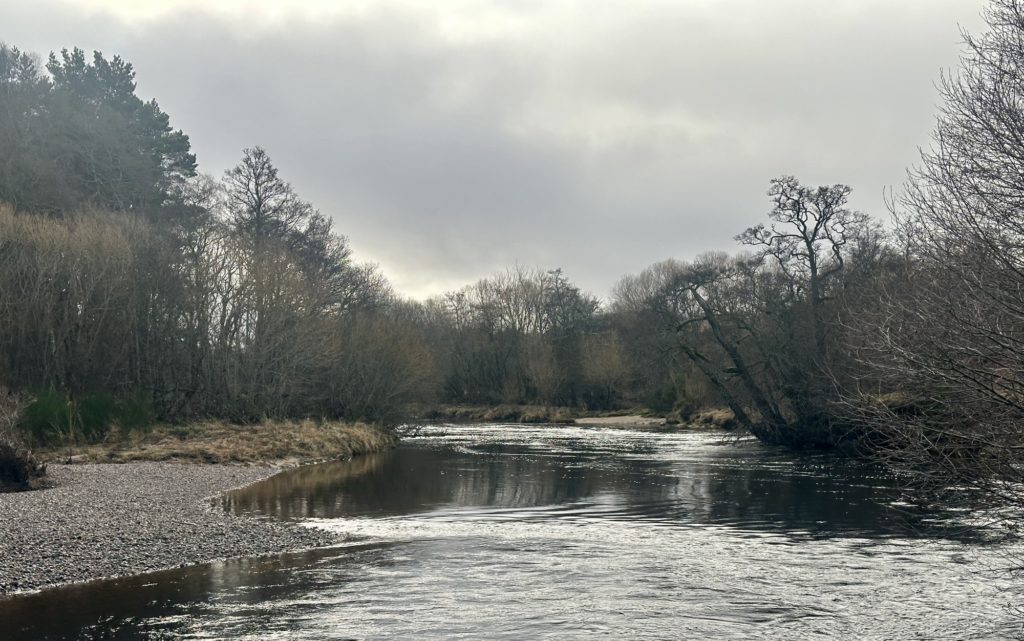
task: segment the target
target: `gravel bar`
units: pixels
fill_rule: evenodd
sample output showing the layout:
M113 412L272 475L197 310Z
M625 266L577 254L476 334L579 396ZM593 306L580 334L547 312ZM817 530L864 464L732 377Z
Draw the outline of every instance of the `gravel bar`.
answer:
M257 556L339 543L338 535L294 525L227 514L210 499L218 493L264 479L276 473L278 468L158 463L48 465L49 488L34 491L0 494L0 597L18 592L106 577L127 575L242 556Z

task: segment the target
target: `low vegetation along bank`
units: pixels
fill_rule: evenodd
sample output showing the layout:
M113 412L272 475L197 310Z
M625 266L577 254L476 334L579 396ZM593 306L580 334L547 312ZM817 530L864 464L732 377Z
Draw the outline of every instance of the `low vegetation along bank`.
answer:
M268 421L248 426L206 421L185 426L157 426L146 431L122 434L94 444L48 446L28 457L31 461L49 460L43 491L0 493L0 595L74 582L208 562L223 558L263 555L338 543L338 536L287 524L231 516L209 500L216 494L270 477L284 466L339 459L390 449L398 440L391 431L368 425L305 421Z
M99 437L79 429L39 441L26 426L26 407L33 407L28 401L20 400L0 390L7 403L0 403L0 471L0 491L14 491L31 489L45 485L46 463L90 463L163 462L253 464L273 465L277 467L349 458L361 454L381 451L393 447L398 439L393 430L368 424L304 420L270 420L244 425L211 420L178 425L161 424L133 429L115 428L105 430Z
M475 423L505 423L572 424L582 413L572 408L533 405L500 404L498 405L440 405L419 412L419 419L434 422Z
M657 413L641 406L614 411L589 411L574 407L506 404L493 405L443 405L420 410L417 414L418 420L434 422L471 423L586 425L619 425L648 426L661 425L683 429L701 428L732 429L738 427L735 417L729 409L713 408L683 412Z
M107 441L92 444L48 447L37 455L47 460L101 463L117 463L141 461L170 462L294 465L349 458L358 455L386 450L397 444L397 436L385 428L358 423L301 421L267 421L250 425L239 425L216 421L199 422L181 426L163 425Z

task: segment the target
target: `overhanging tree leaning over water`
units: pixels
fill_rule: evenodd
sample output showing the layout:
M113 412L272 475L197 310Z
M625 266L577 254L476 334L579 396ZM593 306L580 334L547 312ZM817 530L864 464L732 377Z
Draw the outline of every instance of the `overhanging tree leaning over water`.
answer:
M752 227L736 238L755 252L735 257L711 253L675 270L654 301L666 321L674 325L678 351L695 364L734 413L740 423L766 442L803 446L833 446L848 437L845 426L837 425L829 406L835 395L831 374L843 357L838 316L848 283L846 279L848 265L866 255L864 248L877 242L879 229L867 216L846 207L850 189L843 185L807 188L790 176L773 180L768 193L772 201L771 224Z

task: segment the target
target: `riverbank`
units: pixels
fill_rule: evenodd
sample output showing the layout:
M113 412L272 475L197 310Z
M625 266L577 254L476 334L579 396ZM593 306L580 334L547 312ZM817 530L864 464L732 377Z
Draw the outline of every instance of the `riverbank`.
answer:
M575 408L554 406L501 404L499 405L444 405L422 408L417 414L417 419L432 422L471 423L513 423L536 424L573 424L581 411Z
M671 413L666 416L655 414L641 407L629 408L617 411L589 411L574 407L525 405L442 405L421 410L418 416L420 420L435 422L468 423L494 423L549 424L643 428L696 429L734 429L738 426L731 411L722 408L705 409L690 413L683 417L676 413Z
M158 426L144 433L127 434L103 443L50 448L37 454L49 463L42 489L0 494L0 596L64 584L209 562L224 558L265 555L332 544L341 540L336 535L276 522L232 516L213 506L212 496L267 478L285 467L346 458L393 448L399 439L389 431L366 425L291 421L239 426L212 421L181 426Z
M36 455L44 461L98 463L154 462L227 463L287 466L350 458L357 455L386 450L397 445L398 437L391 431L360 423L303 421L266 421L246 426L215 421L205 421L181 425L159 425L143 432L135 432L95 444L62 445L40 451Z
M327 545L340 541L337 535L276 522L233 516L214 506L211 496L267 478L280 470L273 466L191 465L168 463L49 465L47 490L0 494L0 596L57 585L203 563L225 558L263 555Z

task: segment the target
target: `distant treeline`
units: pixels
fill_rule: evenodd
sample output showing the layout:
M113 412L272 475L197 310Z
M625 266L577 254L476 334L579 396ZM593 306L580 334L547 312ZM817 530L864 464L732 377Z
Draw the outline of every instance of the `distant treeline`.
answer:
M995 0L989 11L990 33L969 40L960 74L946 77L935 139L893 203L891 225L848 208L848 186L808 187L788 175L770 181L766 222L738 234L739 252L660 262L619 282L606 303L580 290L562 271L516 267L422 303L398 297L375 267L356 263L331 221L293 191L262 148L252 147L220 180L198 174L187 136L173 128L157 104L137 98L131 64L75 50L51 56L45 68L13 47L0 47L0 251L0 384L36 394L36 432L88 432L151 419L298 417L397 420L409 404L546 404L602 409L639 405L682 417L707 406L729 407L740 424L770 444L859 447L956 478L1014 477L1024 433L1014 427L1024 418L1024 18L1019 0Z

